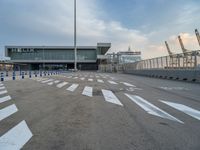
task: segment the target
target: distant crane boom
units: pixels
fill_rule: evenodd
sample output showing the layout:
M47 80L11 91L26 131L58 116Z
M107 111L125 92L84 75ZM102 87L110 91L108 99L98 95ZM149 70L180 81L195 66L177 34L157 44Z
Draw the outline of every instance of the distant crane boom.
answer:
M165 43L169 56L172 57L173 55L173 54L170 49L168 44L166 40Z
M183 42L180 35L179 37L178 35L179 42L182 50L185 55L188 51L184 46Z
M195 33L200 47L200 35L197 29L195 29Z

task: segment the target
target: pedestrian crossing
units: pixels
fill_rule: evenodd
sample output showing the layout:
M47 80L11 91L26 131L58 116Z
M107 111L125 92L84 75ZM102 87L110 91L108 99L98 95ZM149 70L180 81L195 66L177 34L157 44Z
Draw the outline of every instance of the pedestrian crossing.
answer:
M0 137L0 149L5 150L18 150L22 148L23 148L24 145L31 139L33 135L29 128L28 127L25 121L25 119L18 124L13 127L5 133ZM11 104L11 105L5 107L1 109L0 110L0 121L5 120L11 116L18 112L18 109L16 105L15 104ZM8 93L7 92L7 90L2 90L4 91L0 91L1 95L3 95L5 96L1 97L0 98L0 104L11 100L11 96L8 95L6 96L4 94ZM0 84L0 87L4 86L1 82ZM4 89L6 88L0 88L0 90Z
M139 95L133 95L125 92L123 93L126 98L122 99L119 99L117 95L111 90L105 89L101 89L101 94L99 95L104 97L103 98L106 102L110 103L123 107L124 105L123 103L124 99L127 99L134 103L138 106L144 111L148 114L158 117L166 119L177 122L183 124L184 124L184 122L176 117L173 116L169 113L163 110L152 103L148 102L150 101L145 99L141 96ZM78 92L84 96L90 97L91 98L93 97L94 87L90 86L83 86L76 83L69 83L64 81L60 81L56 86L56 87L61 88L66 87L66 90L70 92L75 92L78 88L80 85ZM158 102L161 102L176 109L177 110L181 111L190 116L198 120L200 120L200 111L194 109L187 106L181 104L177 104L161 100L158 100ZM126 82L117 82L110 80L107 81L107 82L114 85L118 84L122 84L132 89L136 89L141 90L143 89L138 88L134 85ZM104 83L104 81L100 79L97 79L97 82L102 83ZM49 82L53 82L53 81L49 79L45 79L49 81L45 83L49 84L47 83ZM43 82L45 81L44 79Z
M76 88L80 85L78 84L72 84L71 86L66 89L67 90L72 92L76 90Z

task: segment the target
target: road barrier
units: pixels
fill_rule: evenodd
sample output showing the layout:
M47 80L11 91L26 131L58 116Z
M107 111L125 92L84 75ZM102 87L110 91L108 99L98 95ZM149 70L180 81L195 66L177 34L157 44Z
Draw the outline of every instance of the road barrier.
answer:
M153 77L178 80L191 81L200 82L200 52L199 50L197 51L193 51L186 53L176 54L171 56L167 56L150 59L140 61L132 63L122 64L112 64L100 65L98 69L102 72L119 72L137 75Z

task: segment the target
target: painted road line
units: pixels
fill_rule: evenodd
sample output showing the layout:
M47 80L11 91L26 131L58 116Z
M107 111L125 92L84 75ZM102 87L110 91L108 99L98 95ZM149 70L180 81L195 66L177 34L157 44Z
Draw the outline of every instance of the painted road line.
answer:
M87 80L92 82L93 80L94 79L89 79Z
M100 79L97 79L97 82L102 83L104 83L104 81Z
M119 82L125 85L126 86L132 87L136 87L136 86L126 82Z
M0 86L4 86L4 84L0 84Z
M0 149L5 150L18 150L22 148L31 138L33 135L27 125L25 121L21 121L20 123L11 129L3 135L0 138Z
M82 95L83 95L87 96L92 97L93 95L92 96L93 88L91 87L85 86L84 91L83 89Z
M72 92L76 90L76 88L80 85L78 84L72 84L71 86L66 89L67 90Z
M180 111L190 116L199 120L200 120L200 111L197 110L182 104L170 102L166 101L160 100L162 102Z
M53 85L55 83L53 82L50 82L46 84L50 85Z
M18 111L18 110L15 104L13 104L11 105L6 107L0 110L0 121L4 119Z
M59 84L57 84L58 89L59 88L61 88L68 84L68 82L63 82Z
M107 81L111 84L117 85L119 83L117 83L113 81L109 80Z
M60 81L61 80L57 80L53 82L56 84L60 82Z
M146 100L141 97L136 95L132 95L125 93L126 96L138 105L148 113L152 115L153 115L163 118L168 119L174 121L176 121L180 123L185 123L181 121L180 120L172 116L166 112L162 110L154 105L150 103Z
M46 80L41 82L41 83L45 83L53 81L55 79L50 79Z
M8 92L7 90L2 90L4 91L0 91L0 95L2 95Z
M0 86L0 90L5 89L5 87L3 85L1 88Z
M119 100L113 93L112 91L108 90L106 90L102 89L102 91L105 101L119 105L123 106L123 105Z
M84 78L80 78L82 81L86 79Z
M68 78L72 78L72 76L68 76L70 77L66 77Z
M4 103L3 102L11 100L11 97L9 96L4 96L6 97L1 97L0 99L0 103Z
M78 77L74 77L73 79L78 79Z
M96 78L99 78L99 76L96 76Z

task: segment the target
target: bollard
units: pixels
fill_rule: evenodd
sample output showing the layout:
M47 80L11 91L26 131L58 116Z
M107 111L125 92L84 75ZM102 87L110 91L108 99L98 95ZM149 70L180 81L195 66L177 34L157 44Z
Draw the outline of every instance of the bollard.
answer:
M8 77L8 71L6 71L6 77Z
M24 72L22 72L22 79L24 79Z
M13 80L15 80L15 71L13 71Z
M4 81L4 73L1 73L1 81Z
M40 71L40 77L42 77L42 71Z
M31 78L31 71L29 71L29 78Z
M48 77L50 75L48 70Z
M35 73L35 77L37 77L37 72L35 70L34 75Z

